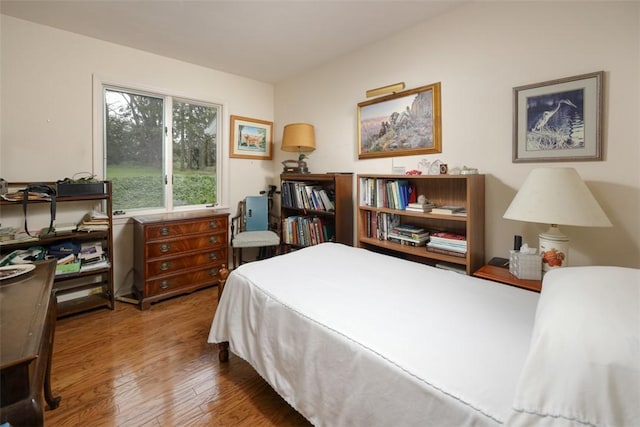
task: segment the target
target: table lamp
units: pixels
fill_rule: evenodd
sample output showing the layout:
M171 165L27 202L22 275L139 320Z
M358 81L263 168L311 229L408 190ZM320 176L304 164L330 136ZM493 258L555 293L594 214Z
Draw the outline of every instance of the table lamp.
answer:
M298 152L299 154L298 160L287 160L282 162L284 166L284 173L309 173L305 159L306 157L305 152L310 152L315 150L315 142L314 129L313 125L305 123L292 123L284 126L281 148L283 151Z
M546 232L539 234L539 250L542 257L542 269L546 272L553 268L568 265L569 239L559 230L558 225L565 225L595 227L605 227L612 226L610 221L588 188L574 168L555 168L548 167L534 169L530 173L503 216L507 219L539 223L547 223L551 226Z

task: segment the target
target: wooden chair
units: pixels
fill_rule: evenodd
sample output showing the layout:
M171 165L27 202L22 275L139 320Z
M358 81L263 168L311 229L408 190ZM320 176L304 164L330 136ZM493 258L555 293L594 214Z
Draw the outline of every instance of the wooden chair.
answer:
M248 196L243 200L239 202L237 212L231 221L231 241L230 245L233 252L233 264L232 269L237 267L246 261L243 258L243 249L248 248L258 248L258 254L256 259L264 259L279 253L280 242L279 225L279 219L270 212L270 202L267 196L262 195L260 196Z

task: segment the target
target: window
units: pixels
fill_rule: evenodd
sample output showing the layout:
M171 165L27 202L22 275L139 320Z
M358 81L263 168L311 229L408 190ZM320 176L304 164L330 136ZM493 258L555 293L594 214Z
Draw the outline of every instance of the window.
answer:
M119 211L148 210L162 210L169 211L182 207L217 204L218 185L219 127L222 111L220 105L104 85L104 137L103 145L104 175L113 183L113 209Z

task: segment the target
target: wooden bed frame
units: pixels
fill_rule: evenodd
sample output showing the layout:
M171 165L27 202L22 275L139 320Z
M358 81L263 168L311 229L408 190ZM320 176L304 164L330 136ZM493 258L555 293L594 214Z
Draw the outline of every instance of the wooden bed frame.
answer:
M218 303L220 302L223 291L228 277L230 272L224 263L219 272L218 296ZM229 358L229 342L222 342L218 344L218 353L219 361L223 363L228 362Z

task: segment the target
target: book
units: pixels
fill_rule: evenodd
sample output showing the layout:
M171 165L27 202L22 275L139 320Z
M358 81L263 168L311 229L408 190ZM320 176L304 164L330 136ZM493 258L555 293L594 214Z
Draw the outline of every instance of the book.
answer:
M442 205L444 206L435 207L431 209L431 213L433 214L448 215L452 215L458 212L464 211L466 209L465 208L461 206L447 205Z
M453 256L459 257L463 257L463 259L466 255L466 250L463 251L459 251L447 249L435 246L431 244L427 244L426 250L430 252L438 253Z

